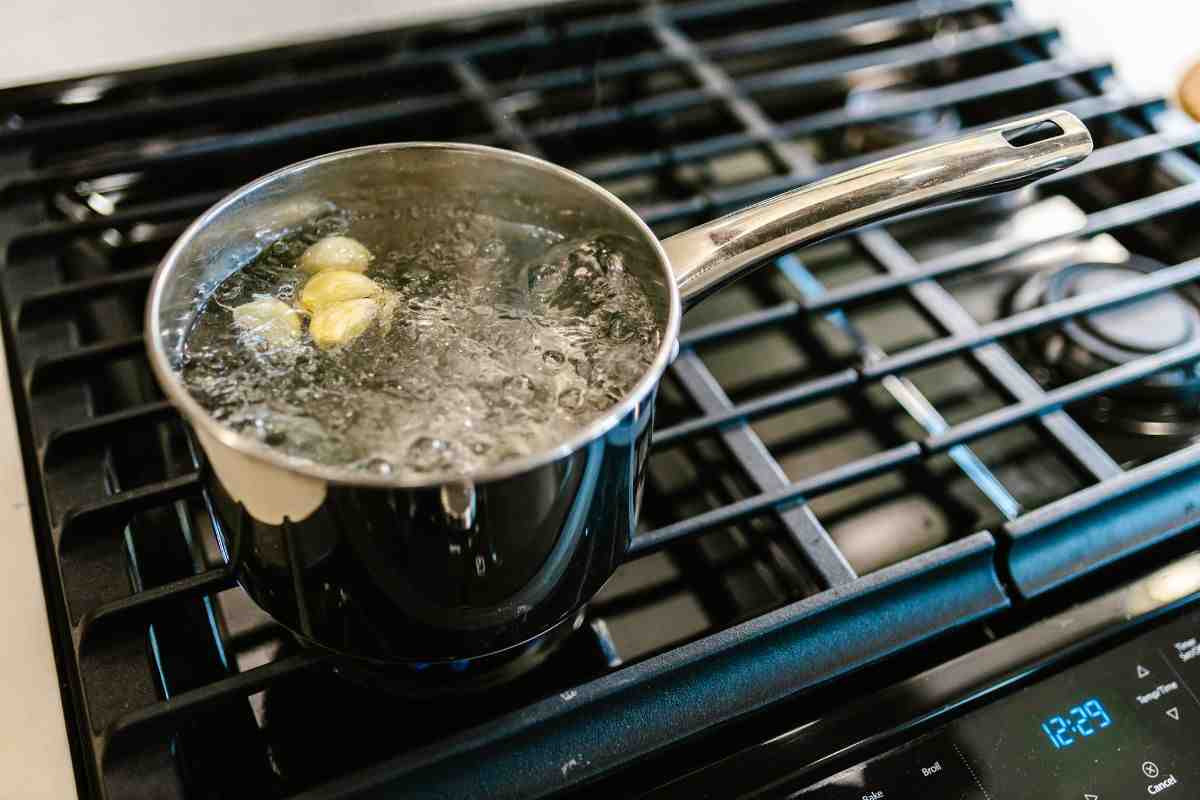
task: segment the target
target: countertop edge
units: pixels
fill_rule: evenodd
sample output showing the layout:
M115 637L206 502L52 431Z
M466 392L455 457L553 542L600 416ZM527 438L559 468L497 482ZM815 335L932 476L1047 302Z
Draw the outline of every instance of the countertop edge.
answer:
M3 341L0 339L0 454L0 556L0 631L4 632L5 647L0 656L0 720L4 720L5 736L0 755L0 800L62 800L78 796L49 624L31 514Z

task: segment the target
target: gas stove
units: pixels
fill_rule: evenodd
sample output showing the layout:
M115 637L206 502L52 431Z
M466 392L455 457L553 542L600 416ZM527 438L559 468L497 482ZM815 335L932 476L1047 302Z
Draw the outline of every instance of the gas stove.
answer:
M4 239L3 328L79 790L94 797L768 796L893 798L930 779L928 797L1006 798L1008 773L1041 787L1014 796L1107 796L1145 785L1187 796L1196 759L1178 748L1200 711L1191 658L1200 567L1192 556L1200 479L1200 296L1200 128L1157 98L1130 94L1105 62L1075 57L1054 28L1030 22L1004 0L803 4L774 0L578 3L0 91L0 236ZM195 215L243 182L306 156L379 141L431 139L487 143L542 156L585 174L631 203L660 236L890 152L1050 108L1067 108L1088 123L1098 148L1084 163L1015 195L920 213L788 255L688 312L678 358L662 383L642 521L631 558L559 640L498 671L467 663L377 671L304 648L250 602L222 557L198 474L205 466L149 374L141 337L142 303L157 261Z

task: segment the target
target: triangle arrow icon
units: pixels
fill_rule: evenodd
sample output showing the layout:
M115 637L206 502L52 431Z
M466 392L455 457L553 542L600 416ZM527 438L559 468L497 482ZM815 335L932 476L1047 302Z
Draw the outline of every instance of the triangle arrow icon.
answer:
M1139 664L1137 667L1137 678L1144 678L1150 675L1150 671L1141 665Z
M1166 715L1173 719L1177 721L1180 719L1180 713L1177 707L1172 707L1166 711Z

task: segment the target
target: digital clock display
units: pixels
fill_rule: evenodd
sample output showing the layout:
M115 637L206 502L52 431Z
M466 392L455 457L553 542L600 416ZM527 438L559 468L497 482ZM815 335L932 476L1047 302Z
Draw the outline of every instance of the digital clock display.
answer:
M1041 724L1041 729L1056 750L1071 747L1080 740L1094 735L1112 724L1112 719L1099 699L1093 697L1071 707L1063 714L1055 715L1044 720Z
M787 797L797 800L918 798L925 800L980 798L1007 800L1151 798L1155 800L1200 800L1200 602L1196 600L1193 612L1173 619L972 710L921 736ZM810 743L800 737L792 745L800 749ZM1110 609L1120 615L1127 609L1114 603ZM1000 674L992 664L984 674Z

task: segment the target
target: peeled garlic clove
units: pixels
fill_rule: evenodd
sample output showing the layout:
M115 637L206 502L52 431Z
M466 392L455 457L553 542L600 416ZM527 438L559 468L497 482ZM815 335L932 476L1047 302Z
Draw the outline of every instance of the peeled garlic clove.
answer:
M372 258L370 251L355 239L344 236L329 236L318 241L305 250L297 264L298 268L307 273L317 273L329 270L341 270L361 273L366 271Z
M284 345L295 339L301 332L301 320L296 310L279 299L272 297L263 297L234 308L232 311L234 324L241 329L261 336L273 345Z
M310 321L309 332L317 346L325 349L345 344L362 334L378 314L379 304L372 298L359 298L339 302L324 306L315 313Z
M301 294L301 305L310 312L315 312L324 306L343 301L376 296L382 291L380 286L366 276L356 272L341 270L331 270L317 274L307 282Z

